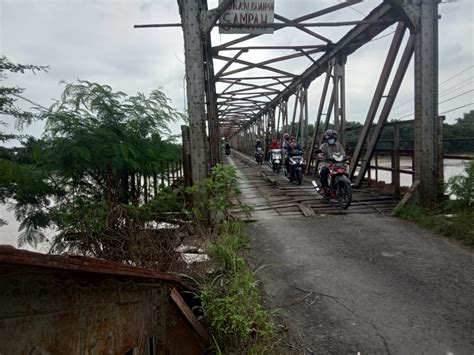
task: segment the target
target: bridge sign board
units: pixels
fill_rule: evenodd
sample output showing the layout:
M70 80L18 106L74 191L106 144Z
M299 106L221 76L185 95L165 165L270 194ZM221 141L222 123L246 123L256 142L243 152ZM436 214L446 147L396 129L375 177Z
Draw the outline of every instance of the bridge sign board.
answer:
M273 33L273 26L261 27L261 25L268 24L273 24L274 18L274 0L235 0L227 9L220 18L219 23L220 25L219 32L225 34L238 34L242 33L257 34ZM236 25L240 27L230 27L233 25ZM224 25L227 24L232 25L228 27ZM220 4L223 0L219 0Z

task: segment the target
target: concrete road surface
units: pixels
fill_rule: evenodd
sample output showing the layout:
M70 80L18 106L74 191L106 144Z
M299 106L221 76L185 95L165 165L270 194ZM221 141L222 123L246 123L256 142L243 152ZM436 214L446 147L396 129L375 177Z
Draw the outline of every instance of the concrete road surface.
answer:
M258 273L268 303L272 307L278 307L287 326L289 338L285 340L288 352L312 354L460 354L474 354L474 254L471 250L458 246L438 235L401 220L376 214L315 217L311 218L267 218L248 226L252 237L252 254L256 265L267 265Z

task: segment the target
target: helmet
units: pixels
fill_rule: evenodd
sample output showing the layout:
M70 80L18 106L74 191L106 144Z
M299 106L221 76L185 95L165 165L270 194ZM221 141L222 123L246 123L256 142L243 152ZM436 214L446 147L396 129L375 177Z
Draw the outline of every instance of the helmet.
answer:
M324 140L329 143L330 138L331 139L334 139L334 142L329 144L333 144L337 141L338 135L337 131L333 129L329 129L325 132L324 136Z

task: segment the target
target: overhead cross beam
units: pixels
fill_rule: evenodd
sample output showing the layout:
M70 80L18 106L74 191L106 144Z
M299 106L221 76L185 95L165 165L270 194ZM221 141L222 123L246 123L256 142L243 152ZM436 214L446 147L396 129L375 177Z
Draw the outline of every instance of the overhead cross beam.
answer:
M300 75L296 76L292 82L278 95L266 104L247 124L251 124L260 117L271 109L277 106L280 101L287 99L297 91L298 87L307 82L309 83L327 70L330 61L341 55L347 55L352 53L384 30L389 26L397 21L397 16L393 13L392 8L388 3L382 3L365 18L366 23L359 24L352 29L336 43L334 43L328 51L319 58L307 69ZM383 20L381 23L379 20Z

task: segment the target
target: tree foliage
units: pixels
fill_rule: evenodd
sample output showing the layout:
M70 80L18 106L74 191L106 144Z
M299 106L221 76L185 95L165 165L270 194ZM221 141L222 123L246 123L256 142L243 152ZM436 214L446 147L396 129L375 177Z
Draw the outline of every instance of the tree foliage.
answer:
M14 117L16 121L16 126L21 127L25 124L30 123L35 118L35 114L21 109L15 104L19 95L23 93L24 89L16 87L7 87L2 85L0 88L0 114ZM35 73L41 71L48 71L48 66L27 65L14 63L4 56L0 56L0 82L7 78L7 73L18 73L23 74L28 71ZM7 135L0 131L0 141L4 141L16 137L13 135ZM5 124L1 120L0 123Z
M46 120L45 130L41 139L26 139L20 148L0 150L0 201L14 200L16 218L21 222L20 242L33 244L45 238L43 233L46 228L53 228L56 232L53 241L53 250L59 253L66 250L103 257L120 261L136 259L130 253L138 238L143 238L150 233L149 223L160 221L163 212L177 210L176 200L169 190L160 187L160 175L165 172L169 163L178 160L180 156L180 147L174 143L174 137L165 138L169 133L168 124L181 117L172 107L162 91L156 90L147 96L140 93L132 97L122 92L116 92L109 86L86 81L66 84L61 98L47 111L42 111L39 118Z

